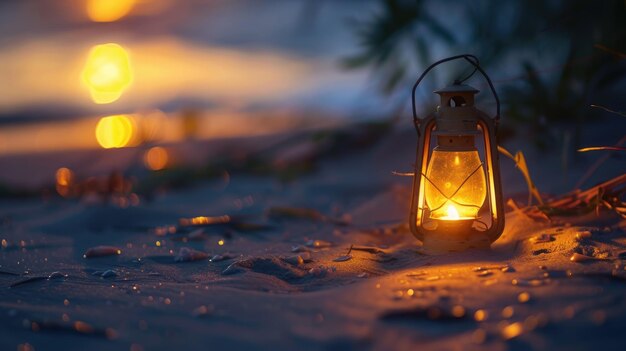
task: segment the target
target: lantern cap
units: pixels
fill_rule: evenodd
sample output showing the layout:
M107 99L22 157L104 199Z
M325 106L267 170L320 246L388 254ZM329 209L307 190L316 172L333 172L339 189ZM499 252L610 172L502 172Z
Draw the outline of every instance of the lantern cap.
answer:
M457 83L450 85L442 89L435 90L434 93L440 94L457 93L471 93L475 94L480 92L481 91L471 86L464 84L455 84Z

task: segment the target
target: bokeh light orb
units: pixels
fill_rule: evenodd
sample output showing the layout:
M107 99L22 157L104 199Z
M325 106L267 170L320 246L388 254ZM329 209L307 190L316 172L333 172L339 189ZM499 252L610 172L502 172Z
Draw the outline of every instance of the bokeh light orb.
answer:
M156 146L151 148L145 153L144 158L144 162L147 168L154 171L162 170L168 165L169 157L167 150L165 148Z
M112 22L124 17L124 16L128 15L135 5L137 0L86 0L86 11L89 18L95 22Z
M82 73L82 80L89 89L93 102L100 104L105 104L113 102L119 99L122 94L132 83L133 77L129 56L127 51L119 45L114 43L107 43L92 47Z
M134 124L131 118L125 115L115 115L101 118L97 124L95 132L97 140L100 146L106 149L113 148L121 148L127 146L132 139L134 132Z

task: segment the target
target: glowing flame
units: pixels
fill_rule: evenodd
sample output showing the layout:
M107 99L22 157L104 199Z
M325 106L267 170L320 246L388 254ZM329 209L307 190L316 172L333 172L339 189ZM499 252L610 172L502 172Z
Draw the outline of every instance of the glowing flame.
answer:
M104 117L99 120L95 132L98 143L105 149L112 148L120 148L128 145L131 140L134 133L134 127L133 122L129 116L121 115L116 115L114 116Z
M166 149L162 147L152 147L145 153L144 158L144 162L147 168L154 171L161 170L167 166L169 158L168 153Z
M84 68L82 72L82 79L89 89L93 101L98 104L105 104L113 102L117 100L132 82L133 77L128 54L124 48L117 44L111 43L94 46L91 50Z
M447 217L446 215L445 219L453 220L457 220L460 219L459 213L458 212L456 208L452 205L448 205L447 210Z
M99 22L113 22L127 15L132 9L135 6L136 0L87 0L86 9L87 14L92 21Z

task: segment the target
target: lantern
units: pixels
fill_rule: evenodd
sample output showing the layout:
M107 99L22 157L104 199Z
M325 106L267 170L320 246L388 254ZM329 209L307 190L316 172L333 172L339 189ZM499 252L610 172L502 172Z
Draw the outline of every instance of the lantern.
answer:
M410 215L410 228L414 235L421 240L426 248L435 249L460 250L475 247L487 247L501 235L504 227L504 217L496 135L496 129L500 114L499 99L491 81L479 64L478 59L472 55L459 55L439 61L429 67L419 78L413 87L412 96L413 116L418 138ZM473 74L477 71L481 73L488 83L496 101L496 115L492 118L474 106L474 97L480 91L463 83L468 77L434 93L440 96L440 103L436 111L424 119L417 118L415 103L415 92L420 82L430 70L442 63L462 58L474 66Z

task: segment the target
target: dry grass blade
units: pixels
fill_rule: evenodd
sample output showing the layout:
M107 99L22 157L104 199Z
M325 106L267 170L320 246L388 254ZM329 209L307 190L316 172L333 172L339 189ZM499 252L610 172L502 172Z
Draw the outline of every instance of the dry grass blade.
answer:
M593 211L599 212L599 208L603 207L615 211L618 215L623 216L622 208L626 207L626 205L620 198L626 191L626 174L624 174L583 191L577 190L552 200L541 206L541 210L548 215L578 215L592 212Z
M626 117L626 113L621 112L613 110L603 106L599 105L592 104L591 107L598 108L610 113L616 114L621 116Z
M595 147L589 147L583 148L576 150L579 152L597 151L601 150L614 151L626 151L626 147L608 146L597 146Z
M544 203L537 188L533 182L526 162L523 154L520 150L514 155L504 148L498 145L498 151L515 162L516 166L520 171L523 175L526 181L529 191L528 207L532 202L532 196L536 199L541 206Z

